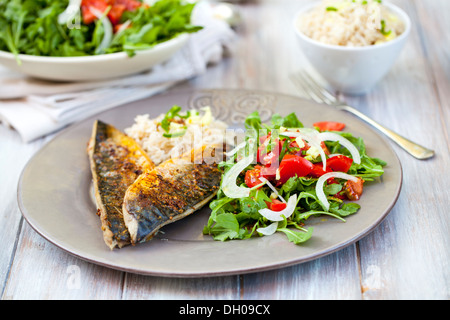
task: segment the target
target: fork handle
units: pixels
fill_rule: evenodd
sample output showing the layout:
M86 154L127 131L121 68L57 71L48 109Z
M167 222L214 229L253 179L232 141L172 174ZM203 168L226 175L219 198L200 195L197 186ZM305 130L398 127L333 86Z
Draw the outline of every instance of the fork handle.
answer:
M422 160L428 159L434 156L435 152L416 143L411 141L408 139L381 125L356 109L350 106L346 105L337 106L339 109L347 111L355 115L379 130L396 143L415 158Z

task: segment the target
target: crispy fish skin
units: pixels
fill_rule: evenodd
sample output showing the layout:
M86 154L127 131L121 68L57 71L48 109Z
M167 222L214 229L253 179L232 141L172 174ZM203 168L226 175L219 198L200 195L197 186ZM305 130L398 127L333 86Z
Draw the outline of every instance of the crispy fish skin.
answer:
M216 195L220 185L221 177L221 172L217 165L223 158L223 146L205 146L199 149L194 150L179 158L170 159L158 166L152 171L142 174L128 189L125 195L123 206L124 219L129 231L133 244L145 242L151 239L157 232L163 226L181 219L191 214L205 205ZM210 161L204 160L206 155L210 155L216 160Z
M93 132L88 147L88 152L95 191L95 196L98 209L97 213L101 219L104 241L111 249L118 248L131 244L131 238L123 218L122 208L124 196L126 191L143 172L152 170L155 166L148 156L134 140L114 127L101 121L95 121L93 128Z

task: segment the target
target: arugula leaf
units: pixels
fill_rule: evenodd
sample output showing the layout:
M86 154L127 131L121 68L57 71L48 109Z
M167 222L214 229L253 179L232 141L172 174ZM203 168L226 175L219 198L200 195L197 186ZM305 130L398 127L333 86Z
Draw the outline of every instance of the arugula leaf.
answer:
M215 240L225 241L235 239L245 239L250 238L253 234L253 233L256 228L256 224L250 232L244 228L240 228L240 226L236 216L232 213L229 212L225 212L220 214L212 214L209 222L208 220L208 225L204 227L203 233L212 235Z
M332 212L338 214L339 216L344 217L355 213L360 209L360 205L356 203L352 202L347 203L343 204L340 208L339 206L336 202L332 202L330 206L330 212Z
M295 113L291 113L284 117L278 114L273 115L271 120L273 129L279 129L280 127L291 128L302 128L304 127L301 121L299 121Z
M287 237L290 242L292 242L297 245L303 243L307 241L312 237L313 230L312 226L307 229L300 227L296 224L294 224L295 227L301 231L294 230L290 228L287 227L288 223L287 219L283 216L283 221L279 223L277 230L279 232L283 232Z
M244 123L246 129L249 130L253 129L254 130L257 132L259 132L259 130L263 128L262 125L261 119L259 115L258 111L254 111L256 112L251 113L246 119Z
M341 184L327 184L324 188L324 193L327 195L334 195L341 191L343 187L342 186Z
M225 213L217 216L216 221L216 228L221 228L226 229L230 231L234 231L237 235L239 232L239 224L234 214L230 213Z
M309 240L312 236L313 232L313 228L309 227L306 232L297 231L287 228L278 228L277 231L283 232L287 237L289 241L294 243L295 244L300 244L305 242Z

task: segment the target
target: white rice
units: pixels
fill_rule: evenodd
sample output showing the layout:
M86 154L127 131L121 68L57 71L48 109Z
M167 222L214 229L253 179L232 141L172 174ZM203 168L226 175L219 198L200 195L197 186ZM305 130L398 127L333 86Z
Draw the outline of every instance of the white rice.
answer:
M297 26L301 32L312 39L326 44L353 47L359 47L380 44L394 39L404 32L405 28L404 23L385 6L380 1L372 0L363 1L361 0L324 0L316 7L299 18ZM381 30L388 32L390 34L383 34ZM382 23L384 23L384 29L382 29Z
M227 124L214 118L209 107L206 107L201 110L190 110L191 116L185 120L184 125L171 122L170 133L179 131L182 126L186 126L186 132L183 136L179 137L168 138L163 136L166 132L161 126L161 122L164 118L166 114L162 114L154 119L150 119L149 114L139 115L135 117L135 123L130 127L125 129L125 133L135 139L147 153L152 161L157 165L171 158L175 158L194 149L207 145L223 144L226 132Z

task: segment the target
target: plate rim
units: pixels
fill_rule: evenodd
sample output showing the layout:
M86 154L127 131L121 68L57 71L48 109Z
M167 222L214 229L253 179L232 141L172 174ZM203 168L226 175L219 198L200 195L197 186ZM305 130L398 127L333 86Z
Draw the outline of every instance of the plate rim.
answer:
M352 237L318 253L314 253L296 259L292 259L286 262L279 262L271 263L256 267L240 268L231 268L226 271L197 272L193 271L185 272L165 272L136 269L96 260L89 254L83 256L72 250L67 246L61 244L54 240L52 236L40 229L35 221L29 214L23 203L22 192L24 173L34 160L47 148L62 135L92 119L99 117L103 114L130 104L127 103L102 112L70 125L62 129L49 141L40 148L27 162L23 168L20 175L17 186L17 200L19 209L23 217L35 232L58 248L73 256L85 261L114 270L149 276L154 276L172 278L204 278L211 277L228 276L261 272L279 269L291 266L298 265L327 256L343 249L367 236L382 223L392 210L397 202L402 190L403 182L403 168L400 160L397 154L387 138L373 128L362 120L356 117L355 120L363 124L365 128L382 140L385 146L394 157L399 169L398 178L398 185L395 191L395 196L390 202L385 212L381 215L369 226ZM158 95L185 94L192 98L196 93L216 91L223 92L241 92L267 94L301 100L311 103L315 102L296 95L267 90L238 88L198 88L184 89L174 88ZM336 111L334 107L325 104L319 104L322 106Z

